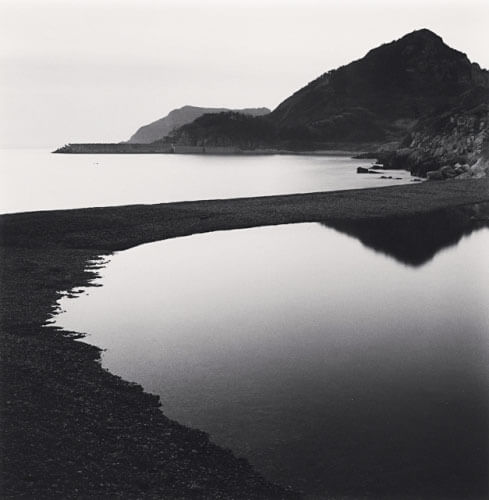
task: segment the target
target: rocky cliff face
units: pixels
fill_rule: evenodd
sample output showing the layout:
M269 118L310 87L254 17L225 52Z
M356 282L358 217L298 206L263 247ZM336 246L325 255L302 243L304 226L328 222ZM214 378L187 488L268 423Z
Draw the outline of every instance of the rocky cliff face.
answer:
M481 89L462 96L457 106L441 114L427 118L419 123L404 140L401 148L394 152L381 155L384 164L392 168L407 168L415 175L428 176L433 179L453 178L459 176L463 178L470 176L481 176L483 164L487 163L489 148L489 90ZM477 169L471 168L477 163Z
M186 124L191 122L205 114L225 112L230 110L226 108L209 108L190 106L185 106L171 111L168 115L156 121L142 127L129 139L128 143L150 143L161 139L169 134L174 130ZM255 116L262 116L271 112L268 108L245 108L246 109L233 110L246 115Z

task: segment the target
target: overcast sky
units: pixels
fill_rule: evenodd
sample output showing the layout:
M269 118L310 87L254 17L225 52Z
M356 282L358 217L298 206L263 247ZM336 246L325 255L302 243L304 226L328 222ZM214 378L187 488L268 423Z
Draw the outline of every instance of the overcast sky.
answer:
M395 0L374 2L357 0L284 0L171 1L75 0L0 0L0 144L5 147L54 147L69 142L124 141L140 126L163 116L173 109L186 104L205 106L250 107L266 106L272 109L293 92L324 72L364 56L369 49L398 38L415 29L426 27L438 33L449 45L466 53L471 60L489 69L489 0Z

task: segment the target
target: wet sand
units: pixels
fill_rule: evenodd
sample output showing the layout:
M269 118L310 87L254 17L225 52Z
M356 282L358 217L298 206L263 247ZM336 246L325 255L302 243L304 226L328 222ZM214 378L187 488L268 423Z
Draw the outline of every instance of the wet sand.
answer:
M269 484L244 461L210 443L206 435L171 421L160 411L158 399L143 392L140 387L122 380L101 369L99 349L74 340L75 334L41 326L55 313L56 302L61 292L88 285L98 269L92 262L99 257L143 243L202 232L298 222L345 222L396 219L437 210L489 201L489 180L453 180L373 189L255 198L23 213L0 216L2 267L0 294L2 350L2 427L1 450L4 495L55 498L123 496L127 498L199 497L220 498L297 496L283 488Z

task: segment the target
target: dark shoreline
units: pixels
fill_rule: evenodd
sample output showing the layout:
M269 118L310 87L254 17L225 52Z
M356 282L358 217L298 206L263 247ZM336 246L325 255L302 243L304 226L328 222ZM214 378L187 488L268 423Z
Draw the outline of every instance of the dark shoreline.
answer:
M254 198L22 213L0 216L2 265L0 296L2 311L2 465L4 496L45 498L96 497L159 498L163 497L262 498L298 496L267 482L250 468L247 462L212 444L202 432L189 429L167 419L159 409L158 399L143 392L140 387L122 380L103 370L98 362L101 353L98 349L72 339L77 335L41 326L53 314L61 291L89 285L96 273L96 266L90 263L99 257L143 243L203 232L298 222L328 222L336 224L348 222L398 220L401 224L404 217L489 201L489 181L484 179L417 184L361 190Z

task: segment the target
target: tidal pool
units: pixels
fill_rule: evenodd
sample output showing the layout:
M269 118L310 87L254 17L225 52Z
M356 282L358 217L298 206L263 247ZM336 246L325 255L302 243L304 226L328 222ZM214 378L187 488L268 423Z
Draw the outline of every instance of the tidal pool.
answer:
M84 340L104 348L102 363L107 369L161 396L163 412L172 419L208 432L213 441L246 458L268 478L314 495L334 497L455 496L481 491L487 478L488 453L489 297L489 228L469 232L415 260L401 257L381 241L373 245L320 224L298 224L195 235L148 244L114 254L101 274L100 286L74 300L62 298L56 325L89 334Z

